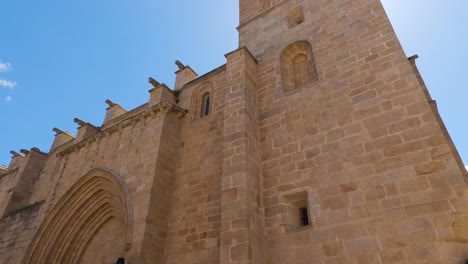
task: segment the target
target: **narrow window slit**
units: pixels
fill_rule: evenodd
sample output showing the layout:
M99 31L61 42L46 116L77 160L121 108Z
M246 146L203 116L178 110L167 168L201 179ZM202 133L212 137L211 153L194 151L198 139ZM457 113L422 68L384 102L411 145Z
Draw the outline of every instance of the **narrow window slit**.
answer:
M308 212L307 207L301 207L300 209L299 207L300 215L300 225L303 226L308 226L310 225L309 220Z
M202 102L201 117L208 116L210 114L211 98L210 93L205 93L202 98Z
M205 104L205 110L204 114L206 117L209 113L210 109L210 98L209 95L206 99Z

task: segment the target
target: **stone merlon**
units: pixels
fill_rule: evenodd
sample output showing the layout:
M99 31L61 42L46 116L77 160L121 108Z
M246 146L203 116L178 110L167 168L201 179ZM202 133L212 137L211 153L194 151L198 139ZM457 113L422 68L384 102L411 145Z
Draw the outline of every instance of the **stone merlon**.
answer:
M97 127L89 123L83 121L77 118L74 118L74 122L79 125L77 135L75 139L75 141L76 143L81 141L94 135L99 132L100 129Z
M175 84L174 89L176 91L180 89L187 83L195 79L198 75L190 66L182 64L180 61L176 61L176 65L178 66L179 70L175 72L176 76Z
M63 131L57 128L53 128L53 131L56 133L55 136L54 140L50 149L50 153L51 152L57 148L69 142L74 140L76 138L69 132Z
M121 106L120 105L113 102L108 99L104 102L107 104L108 104L108 108L106 108L106 114L103 123L104 124L108 123L111 120L117 117L126 113L127 111Z

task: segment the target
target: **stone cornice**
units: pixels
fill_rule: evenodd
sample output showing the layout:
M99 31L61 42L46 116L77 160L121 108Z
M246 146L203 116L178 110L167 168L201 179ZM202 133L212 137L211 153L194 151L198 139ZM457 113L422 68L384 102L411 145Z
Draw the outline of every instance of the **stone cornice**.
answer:
M177 114L178 118L183 118L188 111L175 105L171 104L167 102L162 102L132 116L130 116L111 126L105 128L100 131L96 134L90 137L59 151L55 156L61 157L69 154L75 151L80 149L89 143L93 142L98 139L106 136L116 132L120 130L125 127L132 125L142 120L151 116L154 116L160 113L164 115L172 112Z
M255 57L246 46L242 46L238 48L237 49L230 52L226 54L225 55L226 58L232 54L240 51L241 50L247 51L246 52L255 62L257 64L259 63L257 59Z
M177 92L182 92L187 89L191 87L204 81L212 76L224 71L225 71L226 67L226 64L224 64L210 71L185 84L181 89L177 90Z

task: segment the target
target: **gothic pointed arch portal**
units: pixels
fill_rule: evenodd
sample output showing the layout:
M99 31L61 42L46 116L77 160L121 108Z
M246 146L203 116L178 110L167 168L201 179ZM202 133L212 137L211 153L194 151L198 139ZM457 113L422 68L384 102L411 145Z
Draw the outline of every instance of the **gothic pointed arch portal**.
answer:
M118 225L122 235L118 238L119 254L123 254L131 249L133 217L133 209L127 185L119 175L103 169L93 169L70 188L58 202L40 227L26 253L23 264L44 264L55 263L80 264L87 249L96 236L107 223L112 222ZM115 259L120 256L110 256ZM102 249L89 249L93 251Z

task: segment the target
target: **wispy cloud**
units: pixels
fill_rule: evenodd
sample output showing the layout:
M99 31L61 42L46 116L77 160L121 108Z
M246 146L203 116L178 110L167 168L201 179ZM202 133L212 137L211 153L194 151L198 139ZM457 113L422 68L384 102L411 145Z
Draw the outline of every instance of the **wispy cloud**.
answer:
M1 63L0 61L0 72L5 72L11 70L12 66L11 67L11 63Z
M4 102L10 103L8 102L12 102L13 99L12 96L6 96L4 100L6 101Z
M12 89L13 88L18 84L15 82L10 81L2 79L0 79L0 86L1 86Z

